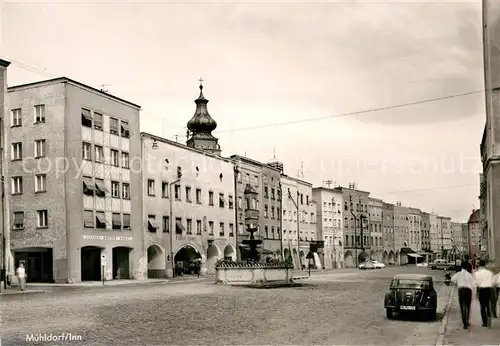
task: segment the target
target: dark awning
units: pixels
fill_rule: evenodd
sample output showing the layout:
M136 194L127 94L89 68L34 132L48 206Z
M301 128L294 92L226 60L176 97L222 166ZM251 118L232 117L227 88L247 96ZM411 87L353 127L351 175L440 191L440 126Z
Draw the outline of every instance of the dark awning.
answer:
M406 247L402 247L400 251L400 253L404 253L408 254L412 253L416 253L415 251L410 248Z
M91 115L91 114L90 110L84 109L82 109L82 116L89 121L92 121L93 119Z
M185 232L185 228L184 227L180 221L177 221L176 224L176 230L183 232Z
M96 214L96 219L102 224L107 224L107 222L105 216L98 214Z
M149 227L156 229L160 228L159 227L155 219L149 219L148 222Z
M95 185L97 188L99 190L104 193L108 193L109 192L107 188L106 187L103 182L99 182L97 181L96 180Z
M83 177L83 183L88 190L94 191L95 189L95 185L91 178L87 177Z
M128 214L123 214L123 220L122 224L123 228L130 228L130 215Z
M119 214L113 214L112 217L112 225L117 227L121 227L122 224L121 219L121 215Z

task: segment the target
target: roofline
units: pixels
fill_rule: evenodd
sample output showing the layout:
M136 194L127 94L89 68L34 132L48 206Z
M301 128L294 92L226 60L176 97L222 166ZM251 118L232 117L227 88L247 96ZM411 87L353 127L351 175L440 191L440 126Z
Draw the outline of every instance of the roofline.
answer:
M145 132L140 132L141 140L144 138L148 138L151 139L167 144L183 149L185 149L196 153L223 161L227 163L233 164L233 163L230 159L205 151L187 146L187 145L170 140L162 137Z
M346 187L340 186L334 188L343 192L345 191L343 190L350 191L354 191L359 192L370 195L370 192L356 189L351 189Z
M7 67L12 63L8 61L0 58L0 66L7 68Z
M334 188L325 187L321 186L319 186L311 188L314 190L324 190L335 193L341 194L342 192L338 190L337 190Z
M93 87L63 76L51 79L45 80L29 83L19 85L11 86L7 88L7 92L13 92L18 90L52 84L61 83L66 83L86 89L87 89L98 94L115 100L126 104L132 107L140 110L141 106L108 93L102 91Z
M281 170L271 166L267 163L265 163L252 159L235 154L232 155L228 157L228 159L233 160L237 159L247 163L249 163L263 168L264 167L273 170L278 173L281 174Z
M311 183L297 178L291 177L285 174L281 174L281 177L284 177L294 181L299 182L311 187L314 185Z

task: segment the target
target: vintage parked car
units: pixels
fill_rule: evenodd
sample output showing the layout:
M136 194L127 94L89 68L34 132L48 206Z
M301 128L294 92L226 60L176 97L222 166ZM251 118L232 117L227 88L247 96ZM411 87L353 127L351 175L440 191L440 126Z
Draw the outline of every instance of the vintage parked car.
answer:
M373 261L369 260L367 260L359 265L358 268L362 270L371 269L375 269L375 265L374 267Z
M377 261L375 260L372 261L372 262L375 268L376 269L380 269L385 268L385 264Z
M392 280L390 286L390 291L385 295L384 306L386 310L387 318L391 319L394 313L414 313L422 315L431 320L435 320L437 307L437 294L434 288L432 277L428 275L416 274L398 274Z
M430 264L431 269L436 269L443 270L448 268L449 267L455 265L443 259L436 259L435 261Z

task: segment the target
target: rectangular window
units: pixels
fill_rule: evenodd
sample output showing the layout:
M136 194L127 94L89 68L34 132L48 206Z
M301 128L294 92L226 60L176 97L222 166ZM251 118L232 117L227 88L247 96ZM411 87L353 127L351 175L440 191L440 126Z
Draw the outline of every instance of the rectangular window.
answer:
M185 189L186 197L186 201L188 202L192 202L191 197L191 187L186 186Z
M112 229L121 229L122 225L121 214L119 213L113 213L112 216Z
M269 206L265 205L264 210L264 217L267 218L268 218L268 207Z
M95 152L95 162L100 162L100 163L104 162L104 154L103 147L101 146L96 145L94 146Z
M47 210L38 210L37 213L37 228L44 228L48 227L48 214Z
M112 181L111 184L111 194L113 198L120 198L120 190L119 192L120 183L116 181Z
M192 219L188 219L186 220L187 224L187 234L192 234Z
M209 235L214 235L214 223L213 221L209 221Z
M94 124L94 128L102 131L103 127L103 115L99 113L95 112L94 112L93 116Z
M273 207L271 207L271 218L274 219L275 217L275 208Z
M22 142L16 142L18 143L13 143L11 146L11 160L13 161L22 159Z
M202 234L202 222L201 220L197 220L196 223L196 234L198 235Z
M14 212L13 229L17 230L22 229L24 229L24 212Z
M35 151L34 149L35 154L35 158L45 157L46 155L46 140L44 139L40 139L42 140L35 140Z
M269 230L267 224L265 227L265 236L264 236L266 239L269 238Z
M23 192L23 179L21 176L17 176L12 178L12 193L13 195L18 194L22 194Z
M169 193L168 189L169 191L169 186L167 182L162 182L162 198L168 198Z
M162 221L162 232L164 233L168 233L170 229L170 227L169 216L163 216Z
M21 108L17 108L19 109L13 109L11 112L11 127L18 127L22 126L22 112Z
M124 168L129 169L130 165L129 160L129 153L125 152L122 151L121 156L121 160L122 168Z
M201 189L196 189L196 202L197 204L201 204L202 193Z
M234 236L234 226L231 222L229 225L229 236L232 237Z
M123 217L122 222L122 229L125 230L130 230L130 214L123 214L122 217Z
M213 192L211 191L209 191L209 205L212 206L214 205L213 196Z
M91 111L87 109L83 108L82 107L81 114L81 118L82 126L88 127L92 127L92 120Z
M111 165L117 167L119 167L119 154L118 150L112 149L110 150L111 158Z
M224 236L225 232L224 231L224 223L222 222L221 221L220 226L219 236Z
M155 184L154 180L150 179L148 179L148 184L147 189L149 197L150 196L155 196Z
M37 105L34 107L35 111L35 123L45 123L45 105L41 104L43 105Z
M122 183L122 199L130 200L130 185L127 183Z
M224 198L224 194L222 193L220 193L219 196L219 206L220 208L224 208L225 202Z
M175 185L174 188L174 197L176 200L180 200L181 198L181 186L179 185Z
M85 160L92 160L91 144L89 143L83 142L82 145L82 158Z
M105 213L100 211L96 211L96 228L103 229L107 228L106 227L107 222L105 217Z
M229 195L228 199L228 203L229 209L233 209L234 208L234 204L233 197L232 195Z
M122 120L121 123L121 136L125 138L129 138L130 136L130 131L128 122Z
M275 189L273 188L271 188L271 199L273 199L274 201L275 197Z
M36 175L35 176L35 192L46 192L46 174L38 174Z
M238 209L242 209L243 207L243 201L242 197L238 197Z
M265 198L269 198L268 189L268 188L266 185L264 188L264 196Z
M118 119L110 117L110 133L116 135L118 135Z
M185 230L183 225L182 224L182 219L180 218L176 218L176 234L182 234L184 231Z
M92 177L85 177L84 175L83 180L83 193L86 195L93 195L96 189L95 185L93 181Z

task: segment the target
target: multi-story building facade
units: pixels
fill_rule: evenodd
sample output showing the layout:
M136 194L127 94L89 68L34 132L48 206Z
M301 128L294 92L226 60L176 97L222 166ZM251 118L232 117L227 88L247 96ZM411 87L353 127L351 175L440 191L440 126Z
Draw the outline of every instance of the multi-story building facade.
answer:
M312 184L300 179L281 174L281 184L283 191L283 248L285 258L293 258L295 268L305 268L309 267L322 268L323 265L320 258L321 253L316 252L312 253L310 260L308 257L311 241L317 241L316 228L316 224L317 220L316 215L316 203L313 199Z
M139 106L132 103L67 78L58 78L45 81L10 87L8 91L8 105L10 112L6 122L8 146L8 156L11 161L5 177L8 182L9 209L7 223L12 228L8 252L12 256L13 268L22 262L26 263L28 280L51 282L77 282L85 280L132 278L145 279L146 267L144 261L141 206L142 188L140 167L133 167L132 163L140 162Z
M435 260L441 252L441 233L439 228L438 227L438 215L433 212L429 214L430 232L431 246L431 250L433 255L431 260Z
M422 213L420 209L413 208L409 208L409 246L413 251L417 252L421 252L421 242L422 234L421 229L422 225L421 214Z
M214 274L215 262L222 257L236 260L236 227L235 216L236 206L234 188L234 172L232 162L215 154L142 132L143 172L144 195L143 200L143 232L145 248L147 252L148 274L149 278L158 278L192 272L196 264L200 261L202 274Z
M422 211L421 216L421 250L420 255L425 256L426 263L428 263L432 260L431 239L431 235L430 214Z
M344 240L343 233L343 201L342 193L337 190L325 187L317 187L313 189L313 199L316 203L317 227L317 238L324 240L324 255L322 261L324 265L327 269L343 268L344 262L343 256L344 252L343 244Z
M440 217L441 222L442 238L442 246L444 250L446 255L449 256L453 247L452 238L451 222L451 218L449 217Z
M371 238L369 226L369 213L368 209L369 203L369 192L357 190L354 184L350 184L349 187L336 187L335 189L342 193L343 204L344 227L343 231L344 235L344 261L345 267L357 267L357 265L370 257L370 252L371 248L369 240Z
M397 264L403 265L408 263L408 258L407 254L412 252L409 249L409 209L411 208L402 205L401 202L397 202L394 206L394 220L395 242L396 251L395 255Z
M382 261L386 264L396 264L395 254L396 252L395 242L394 221L394 205L389 203L382 203L382 222L383 240L383 244L384 248Z
M471 214L468 220L467 224L467 228L469 239L469 248L471 259L475 255L477 258L482 257L487 254L486 248L483 244L483 234L481 231L480 216L481 210L476 208Z
M483 0L482 13L483 11L483 37L485 88L486 120L480 148L483 167L484 183L482 196L486 218L484 226L486 230L485 234L489 241L488 242L487 254L489 259L496 262L497 267L500 267L500 256L496 255L500 252L500 200L498 197L498 186L500 182L500 112L497 105L498 101L500 78L498 72L500 65L500 57L497 53L500 46L500 41L497 32L500 20L497 14L500 9L500 2L493 0Z
M282 208L280 180L280 171L261 162L238 155L232 155L230 158L235 166L237 171L236 182L236 193L238 196L238 206L237 221L241 228L245 222L245 217L244 210L245 206L242 202L245 189L249 184L256 193L257 207L259 213L258 231L254 234L256 238L263 240L263 243L259 249L262 256L272 256L281 258L282 254L281 235L281 210ZM243 239L248 239L250 235L245 229L239 228L238 239L239 259L246 259L246 246L241 243Z
M7 60L0 59L0 138L2 141L0 144L1 148L5 148L8 144L5 140L5 132L9 130L5 125L5 119L7 115L6 97L7 89L7 69L10 64ZM8 272L5 249L7 248L6 243L9 242L10 233L6 227L3 213L0 213L0 285L3 289L4 281L6 278L6 273ZM3 179L2 179L1 190L0 206L1 210L5 211L6 204L4 200L5 196L5 188ZM4 151L0 157L0 170L2 178L5 176Z
M463 250L463 254L469 256L469 259L471 254L470 249L470 236L468 227L468 223L462 223L462 236L463 242L462 246Z
M451 222L451 233L452 253L457 255L461 255L464 251L463 244L464 243L462 231L462 223L455 222Z
M370 254L371 258L380 261L384 260L383 259L384 244L383 241L382 220L383 202L382 200L370 197L369 200L369 208L368 206L369 216L370 238L371 252Z

